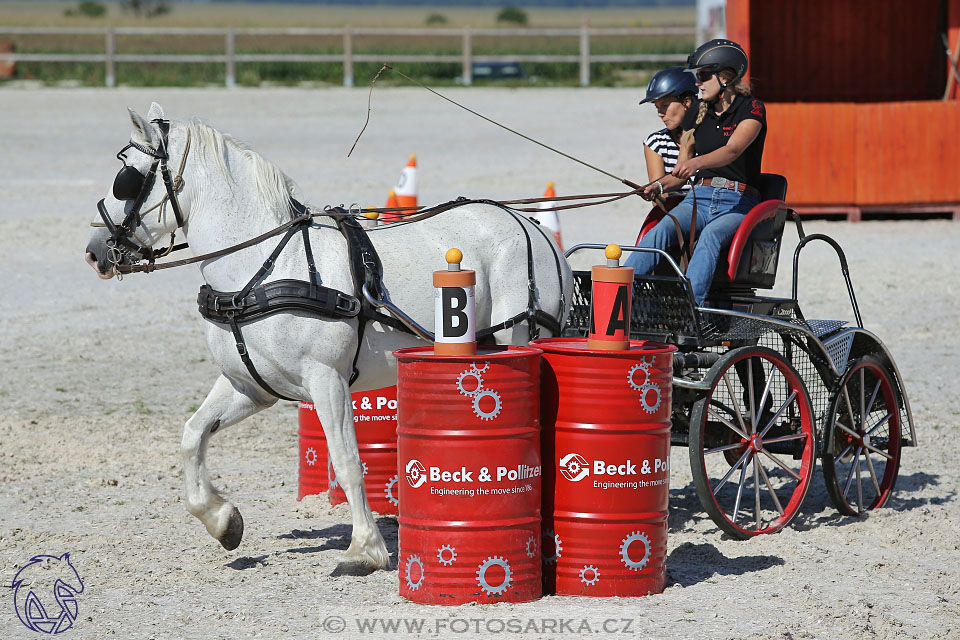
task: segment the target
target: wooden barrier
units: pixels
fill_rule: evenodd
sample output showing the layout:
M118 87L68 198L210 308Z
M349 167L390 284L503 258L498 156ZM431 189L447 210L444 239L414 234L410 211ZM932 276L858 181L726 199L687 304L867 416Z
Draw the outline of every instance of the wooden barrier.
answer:
M856 220L863 211L894 211L924 213L939 212L952 213L955 219L960 219L960 150L956 143L960 136L960 101L909 101L885 103L767 103L769 128L764 151L763 171L785 175L789 182L788 201L803 212L841 212Z

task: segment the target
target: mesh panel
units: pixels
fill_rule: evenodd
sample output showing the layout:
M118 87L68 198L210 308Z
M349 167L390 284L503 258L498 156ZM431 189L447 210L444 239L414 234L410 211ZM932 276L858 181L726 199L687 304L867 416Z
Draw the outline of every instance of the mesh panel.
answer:
M846 368L854 338L854 333L846 333L832 340L826 341L824 344L828 354L836 369L842 371Z
M683 278L651 275L635 277L631 305L631 339L659 338L675 340L685 338L696 340L699 335L697 314L694 308L688 282ZM590 272L578 271L574 273L573 305L563 335L586 337L589 332L590 309L592 288Z

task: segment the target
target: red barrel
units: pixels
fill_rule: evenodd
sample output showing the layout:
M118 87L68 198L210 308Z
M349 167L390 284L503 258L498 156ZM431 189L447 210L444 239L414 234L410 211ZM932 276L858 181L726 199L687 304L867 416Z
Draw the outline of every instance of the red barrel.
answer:
M327 491L328 487L328 452L324 433L313 404L308 402L299 402L298 416L299 428L299 460L298 501L306 495L312 495Z
M512 345L508 347L480 347L475 356L436 356L431 347L398 350L398 437L400 496L398 569L401 596L418 603L448 604L533 601L542 596L540 549L541 464L539 422L540 349Z
M397 488L398 478L397 451L397 385L377 389L352 393L356 436L363 470L364 484L370 508L382 514L397 514L398 498ZM332 506L346 501L345 493L337 481L331 464L328 470L330 480L329 499Z
M628 351L589 350L583 338L549 338L530 343L543 350L541 392L543 433L542 452L545 463L543 501L543 568L545 592L561 595L609 596L636 596L662 592L665 582L672 384L672 357L675 346L633 340Z

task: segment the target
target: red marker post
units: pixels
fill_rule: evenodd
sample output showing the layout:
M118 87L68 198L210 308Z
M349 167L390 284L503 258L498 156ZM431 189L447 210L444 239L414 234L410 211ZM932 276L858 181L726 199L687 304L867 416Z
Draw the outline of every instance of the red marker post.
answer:
M634 272L633 268L619 266L619 260L623 252L617 244L610 244L605 248L606 266L598 265L592 267L592 297L590 323L587 345L588 349L607 350L627 350L630 344L630 318Z
M445 258L448 264L447 270L434 271L433 282L435 289L435 333L434 354L439 355L476 355L475 304L475 293L476 275L474 270L461 270L462 252L458 249L452 248L446 252Z

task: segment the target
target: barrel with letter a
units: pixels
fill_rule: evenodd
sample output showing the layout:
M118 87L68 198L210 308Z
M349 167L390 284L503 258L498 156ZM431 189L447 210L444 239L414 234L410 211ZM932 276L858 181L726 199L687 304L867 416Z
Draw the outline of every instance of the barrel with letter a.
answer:
M399 545L398 570L400 596L417 603L457 605L465 603L524 602L541 598L540 534L541 468L539 422L539 349L524 346L480 347L475 355L437 355L430 346L397 350L398 374Z
M628 349L616 351L589 349L584 338L547 338L530 343L543 350L541 387L542 449L544 464L543 534L544 588L546 593L588 596L639 596L663 591L665 580L669 483L673 345L632 340Z

